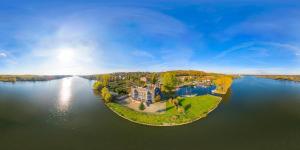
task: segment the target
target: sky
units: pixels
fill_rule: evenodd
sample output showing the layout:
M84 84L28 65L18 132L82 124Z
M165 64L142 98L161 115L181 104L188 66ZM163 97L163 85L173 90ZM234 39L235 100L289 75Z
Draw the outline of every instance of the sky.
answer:
M300 74L300 2L289 0L284 1L270 0L263 1L255 0L217 0L213 1L207 0L154 0L150 1L126 0L72 0L68 1L58 0L25 0L0 0L0 74L88 74L130 71L155 71L178 70L200 70L209 72L251 74Z

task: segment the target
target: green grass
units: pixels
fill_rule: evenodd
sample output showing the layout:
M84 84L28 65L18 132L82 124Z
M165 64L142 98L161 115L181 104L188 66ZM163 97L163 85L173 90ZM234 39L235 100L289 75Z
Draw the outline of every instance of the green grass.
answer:
M212 110L217 107L221 100L221 98L219 97L214 96L210 95L203 95L205 96L200 96L184 98L179 98L179 102L184 109L185 109L185 113L178 113L177 109L175 107L171 102L167 102L166 112L162 114L152 114L140 112L135 111L129 108L116 103L108 103L107 106L119 115L129 120L137 123L150 125L157 126L168 126L184 124L192 122L204 117Z

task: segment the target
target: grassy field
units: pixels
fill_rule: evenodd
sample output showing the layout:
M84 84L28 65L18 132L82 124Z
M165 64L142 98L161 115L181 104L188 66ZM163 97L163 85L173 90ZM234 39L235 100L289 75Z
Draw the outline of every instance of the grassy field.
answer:
M166 112L163 114L152 114L140 112L135 111L131 109L116 103L108 103L107 106L116 113L124 118L134 122L147 125L158 126L169 126L180 125L190 123L204 117L211 111L217 107L221 100L221 98L219 97L214 96L210 95L203 95L205 96L200 96L184 98L179 98L179 102L184 109L186 111L183 113L179 113L176 108L171 102L167 102Z

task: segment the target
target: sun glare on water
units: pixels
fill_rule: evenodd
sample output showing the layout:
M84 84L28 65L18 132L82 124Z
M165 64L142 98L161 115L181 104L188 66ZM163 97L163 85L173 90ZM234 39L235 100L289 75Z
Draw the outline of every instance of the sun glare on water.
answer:
M58 107L59 111L64 112L68 110L70 99L71 101L71 96L72 88L71 90L72 82L72 78L64 78L62 81L61 86L59 98L59 103Z

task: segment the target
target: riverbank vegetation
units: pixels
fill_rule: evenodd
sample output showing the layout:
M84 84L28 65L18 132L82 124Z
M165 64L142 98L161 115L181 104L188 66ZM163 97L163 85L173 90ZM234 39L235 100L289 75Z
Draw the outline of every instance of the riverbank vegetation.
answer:
M300 82L300 75L257 75L257 77L264 78L266 78L278 80L282 80L293 81Z
M70 77L66 75L42 75L44 76L36 75L0 75L0 81L4 82L8 82L25 81L47 81L57 79L65 78L66 77Z
M136 111L117 103L106 103L107 106L113 111L120 116L126 119L136 123L153 126L170 126L181 125L193 122L204 117L218 106L222 98L216 96L208 95L204 95L202 96L188 97L182 98L178 98L175 100L168 100L166 103L166 111L162 114L153 114L140 112ZM175 105L174 101L177 101L177 105Z
M226 94L229 88L230 88L233 81L234 80L230 77L226 76L221 76L223 77L220 77L215 80L214 79L214 83L216 86L216 91L215 89L214 93L219 94Z
M104 101L107 103L111 102L112 98L112 96L107 87L103 87L105 88L102 88L101 93L101 95Z

